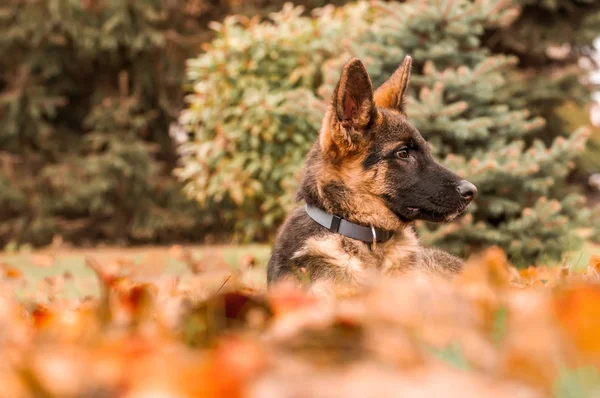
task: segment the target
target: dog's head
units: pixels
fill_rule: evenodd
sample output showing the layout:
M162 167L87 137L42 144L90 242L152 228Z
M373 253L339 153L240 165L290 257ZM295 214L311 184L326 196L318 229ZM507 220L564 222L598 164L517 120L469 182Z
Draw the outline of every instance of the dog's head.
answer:
M324 119L317 146L318 156L311 154L319 160L311 163L316 176L316 189L320 197L330 204L345 215L364 212L379 213L379 217L369 216L357 216L355 221L375 223L384 227L393 225L392 216L396 222L405 223L420 219L437 222L449 221L464 211L478 191L475 186L436 162L432 156L430 148L419 132L407 120L404 105L410 74L411 58L407 56L403 63L389 79L374 92L365 66L359 59L352 59L345 65L333 95L332 102Z

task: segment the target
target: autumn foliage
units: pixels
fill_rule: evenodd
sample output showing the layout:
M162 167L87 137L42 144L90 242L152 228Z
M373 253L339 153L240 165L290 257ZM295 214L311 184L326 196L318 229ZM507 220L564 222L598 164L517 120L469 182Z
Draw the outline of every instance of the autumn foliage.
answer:
M376 396L431 397L583 397L600 395L600 258L593 258L586 270L577 271L569 267L513 269L500 249L491 249L470 260L463 273L451 282L415 273L377 282L355 297L321 299L283 283L266 292L262 270L256 267L252 257L245 257L240 268L233 270L216 256L201 261L181 250L176 254L190 266L185 274L166 278L155 261L141 268L125 261L104 265L90 258L88 262L100 284L100 296L66 300L56 295L68 275L47 280L35 295L19 298L14 294L25 282L20 271L7 264L0 264L0 396L5 397L277 397Z

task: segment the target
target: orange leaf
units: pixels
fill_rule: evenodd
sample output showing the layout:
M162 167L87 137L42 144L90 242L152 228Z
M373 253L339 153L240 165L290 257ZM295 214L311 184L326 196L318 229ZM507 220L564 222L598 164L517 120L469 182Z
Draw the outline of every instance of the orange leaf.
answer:
M586 285L581 285L565 288L558 292L553 299L553 303L554 311L561 325L579 350L583 352L600 354L600 286L590 284Z
M184 250L182 246L180 245L174 245L169 248L168 252L171 257L178 259L182 257L184 253Z
M306 293L293 282L289 281L284 281L272 287L269 296L269 303L275 315L278 316L292 312L313 305L318 302L317 297Z
M4 263L0 263L0 267L2 271L3 276L7 279L18 279L22 277L23 276L22 272L18 269L8 264Z
M37 329L42 329L50 324L54 315L48 308L42 305L38 305L31 311L31 315L33 319L34 325Z
M32 255L31 258L31 262L35 265L39 267L49 267L53 265L55 261L54 257L49 255Z
M212 373L213 388L210 389L215 397L241 397L246 383L248 382L264 369L266 365L265 353L254 343L239 337L232 336L225 339L218 344L210 355L210 360ZM227 368L227 372L222 371Z
M531 266L527 267L529 268L525 268L519 269L519 275L523 278L527 280L528 282L536 279L537 277L537 267Z
M250 253L243 256L240 261L240 269L245 270L253 268L256 266L256 259L254 255Z
M590 259L589 266L596 270L596 271L600 272L600 255L593 255Z
M128 289L124 289L119 292L120 303L129 315L138 319L148 313L152 305L157 294L157 289L155 285L148 283L144 283L142 284L137 284L132 286Z
M505 253L500 247L492 247L469 259L463 270L456 280L462 285L465 284L484 284L497 287L502 287L507 286L513 277L510 271L510 266Z

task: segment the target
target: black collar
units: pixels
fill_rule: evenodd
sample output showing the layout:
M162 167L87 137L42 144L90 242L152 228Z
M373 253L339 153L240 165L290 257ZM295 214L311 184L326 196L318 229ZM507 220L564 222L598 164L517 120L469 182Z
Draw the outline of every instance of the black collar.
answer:
M378 242L385 242L391 239L394 233L393 231L365 226L353 223L334 215L332 215L320 209L307 204L305 208L307 213L314 221L333 232L338 233L347 237L369 243Z

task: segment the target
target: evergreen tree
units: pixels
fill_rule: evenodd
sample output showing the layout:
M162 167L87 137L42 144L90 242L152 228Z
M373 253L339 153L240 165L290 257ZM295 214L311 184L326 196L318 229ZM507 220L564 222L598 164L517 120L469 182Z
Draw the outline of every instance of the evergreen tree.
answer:
M378 23L372 38L382 44L379 53L385 56L385 46L393 44L414 55L417 70L412 80L415 99L410 107L410 116L425 137L432 142L435 153L452 169L476 184L479 189L478 198L469 215L457 223L443 227L422 225L424 242L464 255L474 248L494 244L503 246L515 262L524 264L544 258L557 260L565 250L577 247L579 240L575 228L591 215L583 207L583 197L569 194L565 179L575 158L582 153L589 130L583 128L576 131L548 132L548 124L539 115L540 99L538 89L546 78L548 91L560 92L560 82L541 73L533 85L531 96L527 96L529 81L523 81L523 72L513 67L519 63L519 58L502 54L491 54L482 41L484 32L509 30L520 10L509 2L449 2L409 2L405 4L391 4L377 3ZM557 99L546 99L544 111L561 104ZM394 62L383 68L389 71L395 66ZM578 85L580 91L587 87Z
M600 0L555 0L539 1L523 0L517 3L521 10L518 18L507 28L499 30L488 30L484 36L484 44L495 53L509 54L516 57L519 61L514 71L516 76L510 79L513 92L512 100L516 106L526 107L533 115L542 116L546 121L546 126L539 135L546 143L572 129L573 124L589 124L589 115L584 114L590 110L590 89L598 89L597 82L595 88L590 83L589 74L598 68L593 56L595 52L593 41L600 36ZM575 167L568 180L586 188L589 174L600 171L600 133L598 129L593 129L586 151L575 160Z
M0 246L8 242L46 244L57 234L77 244L99 240L125 242L157 241L198 234L202 226L199 208L185 200L178 185L168 174L175 159L167 128L178 110L183 61L187 53L176 41L194 38L199 29L193 23L193 15L168 8L157 1L120 2L51 0L47 1L9 1L0 5L0 26L3 33L0 39L0 156L3 160L0 177Z
M533 114L542 116L547 122L543 135L546 141L565 134L565 119L555 110L568 100L580 106L589 104L591 86L588 77L589 72L597 68L592 57L594 52L593 41L600 36L600 0L548 0L542 1L521 0L512 2L519 8L519 15L511 25L495 29L487 29L483 36L483 43L494 53L508 54L519 59L514 72L517 76L511 78L514 105L525 107Z

